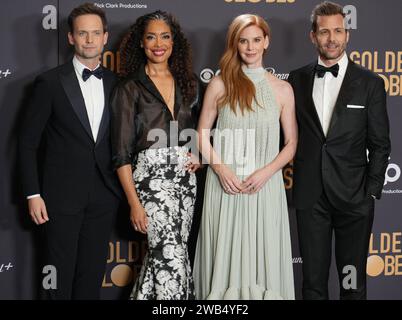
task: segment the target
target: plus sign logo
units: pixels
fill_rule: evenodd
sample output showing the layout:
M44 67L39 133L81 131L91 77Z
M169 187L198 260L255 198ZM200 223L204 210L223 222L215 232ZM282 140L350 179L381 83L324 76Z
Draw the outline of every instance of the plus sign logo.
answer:
M0 69L0 79L5 78L6 78L10 75L12 74L9 69L4 70Z
M5 264L1 264L0 267L0 273L8 271L12 268L14 267L11 263L10 261L7 265Z

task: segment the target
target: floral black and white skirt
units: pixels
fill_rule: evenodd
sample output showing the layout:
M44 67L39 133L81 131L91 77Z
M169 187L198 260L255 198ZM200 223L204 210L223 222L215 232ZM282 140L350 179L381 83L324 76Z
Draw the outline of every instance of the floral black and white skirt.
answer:
M193 217L196 192L196 177L194 173L190 173L186 170L184 165L189 159L187 147L170 147L169 148L149 149L139 152L133 177L138 195L148 217L147 239L149 248L144 260L140 274L135 284L130 298L138 300L177 300L194 299L194 288L191 269L188 254L188 239Z

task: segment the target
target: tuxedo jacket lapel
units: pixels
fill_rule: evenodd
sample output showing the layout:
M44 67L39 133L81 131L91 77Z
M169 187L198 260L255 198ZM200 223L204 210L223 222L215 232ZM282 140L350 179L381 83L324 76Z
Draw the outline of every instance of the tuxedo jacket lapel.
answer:
M104 108L96 142L97 145L102 139L104 135L107 130L110 120L109 104L109 100L111 93L113 84L113 80L107 72L104 72L103 84L104 90Z
M314 102L312 94L313 94L313 88L315 72L314 68L315 64L312 64L305 74L303 80L307 85L307 95L305 95L306 99L305 103L307 115L311 121L311 124L315 131L317 135L321 140L325 140L325 136L322 127Z
M77 115L79 120L92 141L94 140L90 126L89 120L86 109L84 100L76 74L72 63L66 65L66 68L60 74L60 79L61 83L70 102L74 110Z
M331 134L336 129L336 125L339 119L340 114L343 108L351 98L355 92L355 88L359 85L358 76L355 71L355 66L353 62L349 60L349 63L345 75L343 82L341 86L337 100L334 109L331 119L327 134L328 138Z

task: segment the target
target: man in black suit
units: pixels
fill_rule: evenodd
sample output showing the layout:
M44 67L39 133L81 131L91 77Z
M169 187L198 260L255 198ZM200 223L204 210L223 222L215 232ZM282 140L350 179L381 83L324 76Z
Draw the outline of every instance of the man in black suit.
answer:
M369 242L374 214L374 199L380 199L390 151L389 125L386 107L386 94L382 78L350 61L345 51L349 38L349 31L345 29L343 7L330 2L324 2L315 8L312 15L312 24L311 39L319 54L318 61L292 72L288 79L294 89L299 130L299 140L294 165L294 203L296 207L300 248L303 260L303 299L328 299L328 283L332 246L332 235L335 234L335 254L340 286L340 299L366 299L366 267Z
M74 59L37 77L33 94L26 112L19 141L21 172L24 193L28 199L29 212L33 221L38 225L43 224L46 239L43 247L46 251L47 265L55 266L57 273L57 282L48 291L51 299L99 299L101 285L106 264L108 244L113 219L119 205L120 189L118 181L112 170L109 119L109 96L115 81L115 75L100 65L100 57L108 38L106 17L103 11L91 4L84 4L72 10L68 20L70 31L68 35L69 43L75 47ZM37 161L38 146L44 144L43 164ZM38 165L42 166L43 176L39 176Z

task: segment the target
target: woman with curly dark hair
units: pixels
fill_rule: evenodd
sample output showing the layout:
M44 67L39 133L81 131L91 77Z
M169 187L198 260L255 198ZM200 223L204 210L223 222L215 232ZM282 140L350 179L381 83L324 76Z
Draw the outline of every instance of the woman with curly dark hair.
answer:
M192 73L190 47L178 23L169 13L157 11L138 18L124 38L120 47L121 59L120 71L122 78L112 97L112 141L114 166L124 190L130 207L130 219L135 230L147 235L149 249L144 259L144 263L131 295L131 299L194 299L194 291L187 245L193 215L196 192L196 181L195 172L199 167L196 157L191 154L187 137L190 129L196 129L200 107L199 86L196 76Z

